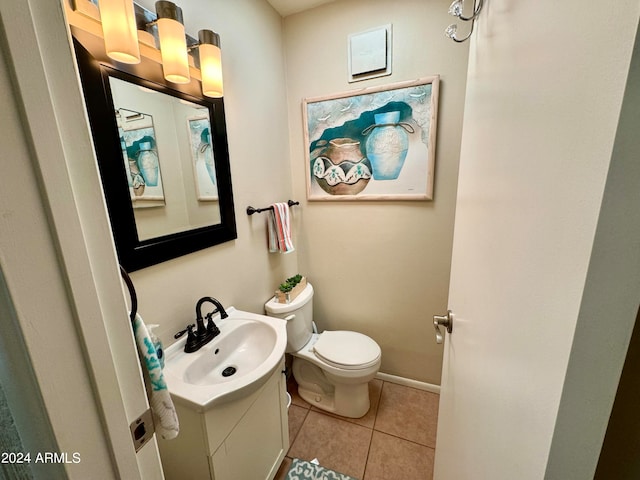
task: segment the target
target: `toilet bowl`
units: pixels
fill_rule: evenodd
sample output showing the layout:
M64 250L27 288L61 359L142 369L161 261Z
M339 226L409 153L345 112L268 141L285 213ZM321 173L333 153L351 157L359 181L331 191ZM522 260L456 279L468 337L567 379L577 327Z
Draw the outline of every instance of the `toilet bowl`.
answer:
M308 283L304 290L288 304L280 304L274 298L265 304L266 314L287 320L287 352L293 356L292 372L298 385L298 393L305 400L316 407L344 417L359 418L365 415L370 407L368 382L374 378L379 369L381 361L381 351L379 345L371 338L360 333L349 331L326 331L314 334L313 327L312 309L313 287Z

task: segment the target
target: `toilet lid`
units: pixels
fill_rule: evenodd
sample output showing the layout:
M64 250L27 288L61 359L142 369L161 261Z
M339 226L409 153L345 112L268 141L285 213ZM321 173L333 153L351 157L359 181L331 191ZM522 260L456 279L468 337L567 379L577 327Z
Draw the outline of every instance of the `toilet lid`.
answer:
M366 368L376 363L379 359L381 354L381 350L378 344L372 339L364 334L348 331L324 331L319 337L313 348L315 354L324 361L339 368L352 369Z

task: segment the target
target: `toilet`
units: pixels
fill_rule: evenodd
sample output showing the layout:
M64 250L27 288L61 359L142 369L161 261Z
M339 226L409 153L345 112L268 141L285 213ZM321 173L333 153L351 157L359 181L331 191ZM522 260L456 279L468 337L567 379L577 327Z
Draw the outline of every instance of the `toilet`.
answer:
M292 372L298 385L298 393L304 400L320 409L345 417L360 418L368 412L370 405L368 382L374 378L381 364L381 349L374 340L363 334L350 331L325 331L321 333L314 333L312 298L314 294L313 286L308 283L303 291L288 304L279 303L274 297L264 305L267 315L287 320L287 343L286 352L293 356Z

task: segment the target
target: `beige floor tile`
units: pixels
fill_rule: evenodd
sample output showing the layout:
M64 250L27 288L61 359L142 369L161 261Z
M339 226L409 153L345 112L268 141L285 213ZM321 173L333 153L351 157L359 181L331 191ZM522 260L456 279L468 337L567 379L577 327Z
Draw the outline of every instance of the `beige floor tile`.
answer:
M296 437L298 434L309 411L310 410L293 404L289 408L288 412L288 416L289 436L290 446L294 442Z
M367 428L318 412L310 411L305 420L302 427L289 451L288 456L298 458L309 461L315 458L319 460L320 465L359 479L363 478L372 431Z
M285 480L289 469L292 463L292 459L287 457L285 457L282 462L279 469L274 478L274 480Z
M435 449L439 395L433 393L391 383L384 382L374 429L383 432L430 447Z
M434 449L405 440L379 432L374 431L364 477L364 480L431 480L433 476Z
M324 413L350 422L370 428L373 428L375 421L382 389L383 381L378 379L375 379L369 382L370 407L369 411L363 417L355 419L353 418L348 418L335 415L312 406L312 410Z

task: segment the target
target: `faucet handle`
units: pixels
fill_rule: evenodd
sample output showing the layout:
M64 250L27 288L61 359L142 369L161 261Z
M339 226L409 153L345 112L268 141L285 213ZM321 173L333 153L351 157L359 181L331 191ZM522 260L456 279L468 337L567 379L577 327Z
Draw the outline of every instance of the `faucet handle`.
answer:
M186 333L191 329L195 327L195 324L189 324L185 329L178 332L174 335L174 338L177 339L184 335Z
M191 353L196 351L204 344L201 336L196 334L193 330L196 325L192 324L187 326L187 333L188 331L186 342L184 348L184 353Z
M216 336L221 332L217 326L212 319L214 312L211 312L204 316L207 320L207 325L206 327L208 332L212 332L214 338Z

